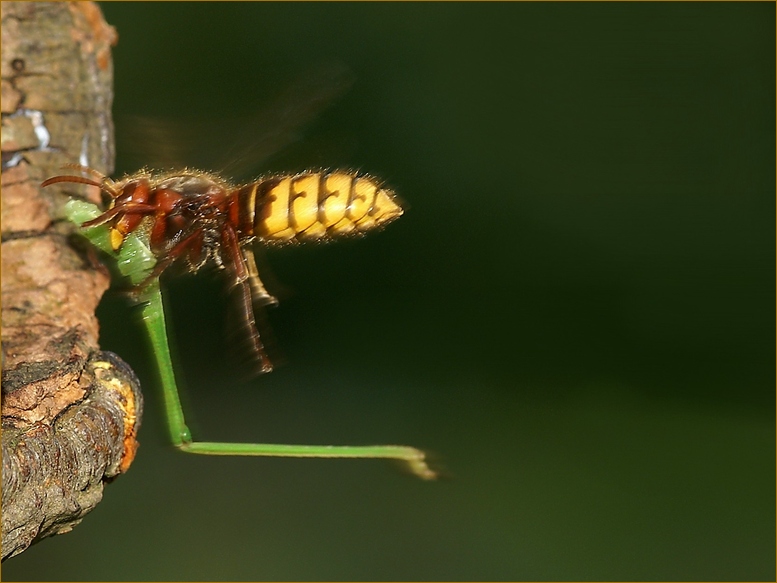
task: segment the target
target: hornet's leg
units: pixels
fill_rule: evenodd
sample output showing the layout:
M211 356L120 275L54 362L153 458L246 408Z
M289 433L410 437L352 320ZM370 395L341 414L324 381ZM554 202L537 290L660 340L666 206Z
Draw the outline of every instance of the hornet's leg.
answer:
M162 272L166 269L195 243L199 240L201 243L202 231L198 230L184 239L169 251L163 258L159 259L151 272L141 283L137 285L135 289L139 292L143 290L162 274Z
M266 289L260 279L253 250L246 246L242 248L243 253L248 271L250 284L254 302L261 306L266 305L277 305L278 301L276 297L272 296Z
M230 259L230 263L234 270L235 284L239 287L240 295L240 307L243 318L247 325L252 349L259 360L261 373L269 372L274 368L266 352L256 325L255 316L253 311L252 294L252 289L249 283L251 279L250 268L238 243L237 236L232 226L227 223L222 233L222 239ZM261 289L264 293L264 297L277 301L265 291L262 285ZM250 260L253 261L253 255ZM264 303L272 303L268 301Z

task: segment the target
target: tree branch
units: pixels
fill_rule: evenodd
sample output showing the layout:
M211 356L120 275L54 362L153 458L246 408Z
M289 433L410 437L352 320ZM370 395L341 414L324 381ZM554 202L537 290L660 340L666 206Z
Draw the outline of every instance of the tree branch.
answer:
M102 498L103 484L129 469L137 447L135 437L141 418L142 398L136 376L116 355L99 351L95 308L109 284L108 274L94 267L68 243L73 226L61 219L62 206L70 197L62 188L39 189L42 180L56 173L63 164L79 162L109 174L113 167L112 68L110 49L117 37L93 2L2 2L2 14L2 346L3 363L2 386L2 559L14 556L41 538L71 530ZM99 192L93 187L85 197L99 203Z

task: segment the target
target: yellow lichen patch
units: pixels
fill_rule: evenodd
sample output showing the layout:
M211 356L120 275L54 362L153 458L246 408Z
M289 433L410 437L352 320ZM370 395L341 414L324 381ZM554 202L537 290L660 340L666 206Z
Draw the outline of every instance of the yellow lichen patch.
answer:
M119 468L121 473L125 473L131 465L135 457L139 444L136 439L137 429L137 406L133 389L131 385L114 374L112 363L105 361L94 361L92 365L97 379L105 388L113 392L116 396L115 400L123 414L123 450Z

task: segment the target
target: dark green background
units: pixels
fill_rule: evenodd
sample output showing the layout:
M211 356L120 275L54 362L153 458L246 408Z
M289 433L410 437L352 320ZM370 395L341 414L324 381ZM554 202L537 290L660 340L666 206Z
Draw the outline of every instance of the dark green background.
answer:
M72 533L43 542L2 566L4 580L461 579L490 580L773 580L775 576L774 218L775 214L775 7L773 3L431 4L107 4L102 7L121 37L114 51L117 123L129 115L231 119L244 115L323 61L339 60L355 73L355 87L307 127L304 137L256 172L325 167L361 168L384 178L410 205L405 217L385 231L360 240L269 251L269 263L289 294L267 315L287 364L247 384L231 366L224 322L227 308L220 279L208 274L169 281L168 296L190 424L201 439L301 443L407 443L437 451L453 479L424 484L381 462L189 457L167 446L154 377L140 329L119 297L107 297L101 309L103 345L131 362L146 388L147 405L138 458L128 474L106 488L104 501ZM148 162L118 133L118 173ZM208 152L227 150L233 144L211 143Z

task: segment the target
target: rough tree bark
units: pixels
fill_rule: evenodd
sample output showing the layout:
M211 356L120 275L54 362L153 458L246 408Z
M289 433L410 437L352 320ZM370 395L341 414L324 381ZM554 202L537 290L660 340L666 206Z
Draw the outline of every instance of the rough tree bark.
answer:
M41 538L69 531L102 499L103 484L129 469L137 446L135 437L140 421L143 402L135 375L117 356L98 350L98 325L93 311L110 282L107 275L94 267L71 244L72 225L60 218L68 187L40 189L39 184L66 163L82 163L109 174L113 167L112 82L110 46L116 42L116 31L106 24L98 7L93 2L2 2L2 357L2 558L16 555ZM86 196L99 203L99 193L93 188Z

